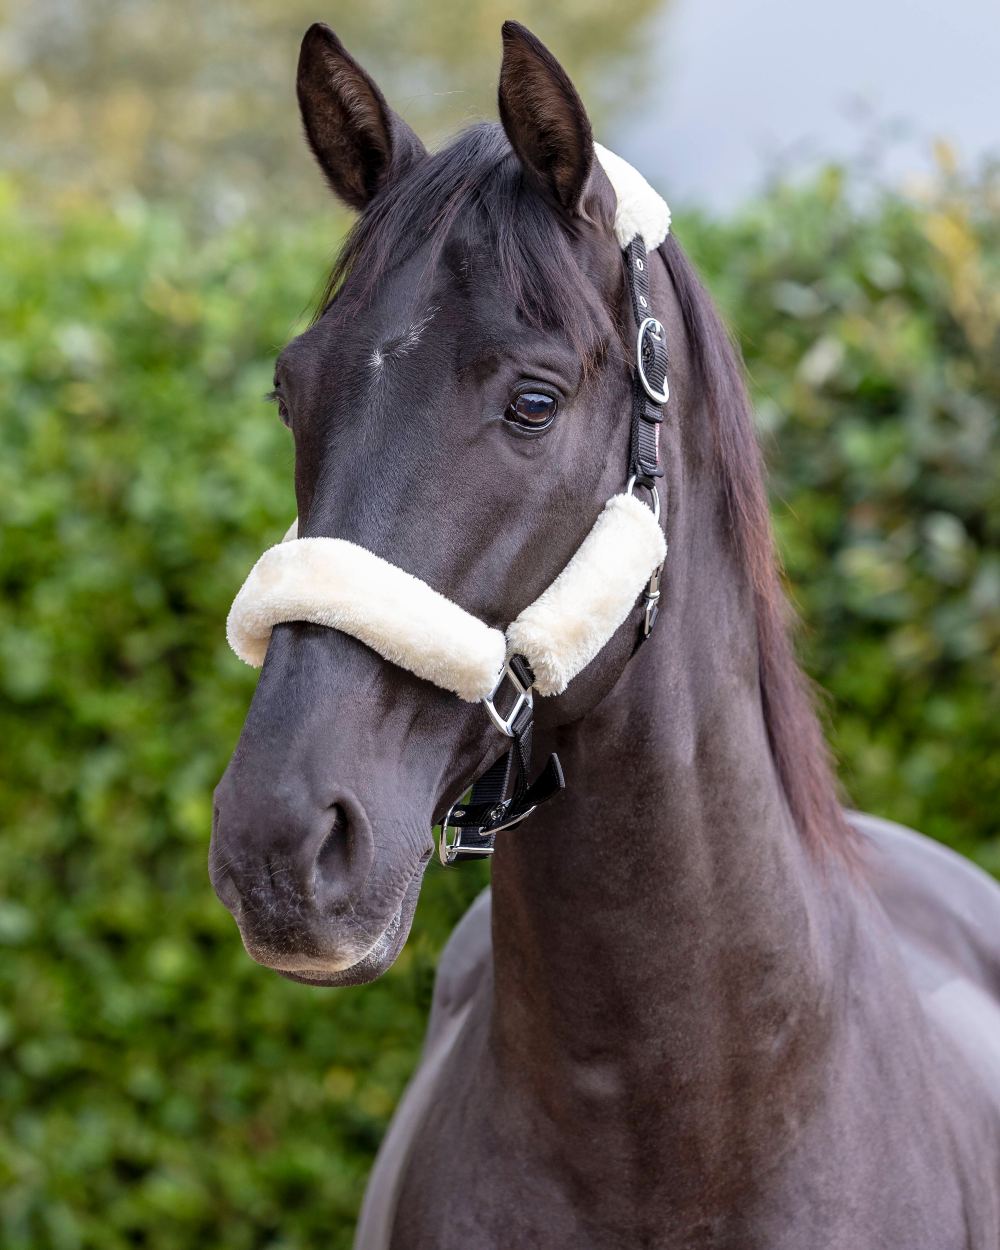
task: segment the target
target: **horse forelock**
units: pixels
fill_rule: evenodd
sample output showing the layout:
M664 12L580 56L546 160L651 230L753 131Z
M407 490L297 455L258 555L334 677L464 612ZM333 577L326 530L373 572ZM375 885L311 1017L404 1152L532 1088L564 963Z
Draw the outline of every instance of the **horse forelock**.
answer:
M528 325L563 332L586 360L599 349L597 324L594 287L577 262L572 245L573 221L558 215L525 175L500 124L484 123L470 127L447 146L416 163L374 200L352 228L333 266L317 306L316 320L340 304L352 315L364 308L385 276L423 247L429 248L424 272L430 279L448 246L455 251L455 269L472 266L479 255L489 256L498 275L503 296L511 301Z

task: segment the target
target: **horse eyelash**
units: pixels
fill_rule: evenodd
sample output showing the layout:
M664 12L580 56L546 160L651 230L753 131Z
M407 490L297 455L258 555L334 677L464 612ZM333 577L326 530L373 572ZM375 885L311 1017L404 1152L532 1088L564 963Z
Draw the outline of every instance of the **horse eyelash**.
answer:
M265 402L273 403L277 403L279 399L278 391L273 389L264 395Z

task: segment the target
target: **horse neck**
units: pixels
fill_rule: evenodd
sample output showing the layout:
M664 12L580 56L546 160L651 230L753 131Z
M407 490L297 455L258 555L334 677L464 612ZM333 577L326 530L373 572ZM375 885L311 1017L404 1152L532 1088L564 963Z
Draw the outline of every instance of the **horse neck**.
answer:
M851 893L842 869L818 866L795 827L773 762L761 699L755 617L747 578L734 557L712 473L688 474L683 467L670 473L672 505L664 605L651 638L629 664L613 692L584 719L551 735L567 774L568 792L520 831L504 836L493 866L494 1000L491 1043L508 1087L548 1109L543 1123L602 1142L598 1166L643 1169L653 1159L669 1162L680 1195L685 1173L701 1193L713 1166L732 1168L766 1141L770 1151L813 1095L814 1072L829 1034L828 1004L833 996L835 906ZM671 452L681 462L676 429Z

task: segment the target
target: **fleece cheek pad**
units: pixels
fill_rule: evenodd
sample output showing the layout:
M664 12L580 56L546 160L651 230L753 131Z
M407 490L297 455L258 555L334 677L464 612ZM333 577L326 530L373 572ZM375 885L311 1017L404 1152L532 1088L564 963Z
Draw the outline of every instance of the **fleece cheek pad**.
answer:
M507 652L525 656L535 676L534 688L543 696L562 693L573 677L589 664L625 621L654 570L663 564L666 552L665 537L652 510L632 495L620 494L609 499L586 539L554 582L516 618L507 631Z
M616 194L615 234L620 247L627 248L632 238L638 234L642 237L647 251L652 251L662 243L669 232L672 217L668 205L633 166L599 143L594 143L595 153Z
M652 510L632 496L621 493L608 501L581 547L547 590L521 613L504 636L414 576L354 543L334 538L289 539L262 554L235 599L227 621L227 638L236 655L255 668L262 664L274 624L302 620L340 630L365 643L385 659L472 702L491 693L508 654L523 654L534 672L536 690L543 695L559 694L573 677L592 660L626 618L652 572L664 562L665 539Z

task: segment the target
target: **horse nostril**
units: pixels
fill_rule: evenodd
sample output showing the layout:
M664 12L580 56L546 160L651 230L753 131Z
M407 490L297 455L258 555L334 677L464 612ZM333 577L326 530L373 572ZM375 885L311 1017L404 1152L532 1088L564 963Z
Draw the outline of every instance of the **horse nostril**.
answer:
M238 888L233 878L228 871L224 870L220 872L212 872L210 876L211 882L218 898L227 909L235 916L240 912L241 902Z
M214 802L213 807L211 843L209 853L209 877L215 893L224 906L235 916L240 906L240 895L235 881L229 870L229 860L220 854L218 835L220 819L220 810L218 802Z
M316 859L316 872L320 877L341 875L349 867L350 857L350 829L349 818L343 807L338 803L331 806L330 813L332 818L329 830L320 846Z
M313 871L315 897L321 905L336 906L354 896L370 866L372 855L371 837L366 821L361 813L352 813L343 803L335 803L330 809L331 822L330 827L317 852Z

